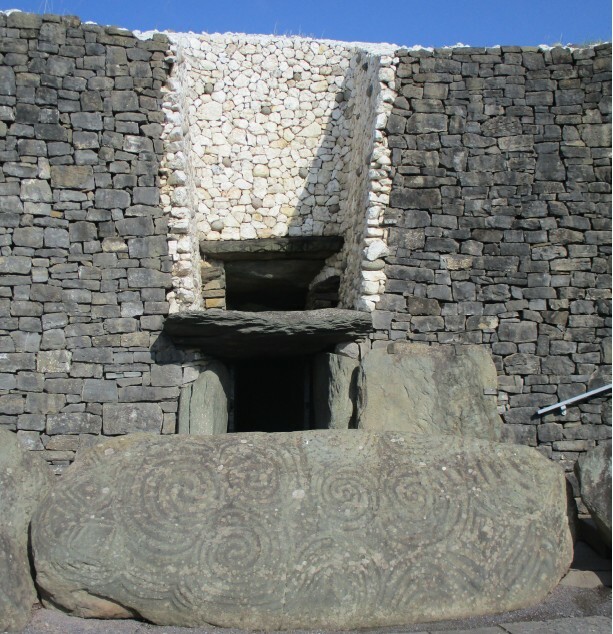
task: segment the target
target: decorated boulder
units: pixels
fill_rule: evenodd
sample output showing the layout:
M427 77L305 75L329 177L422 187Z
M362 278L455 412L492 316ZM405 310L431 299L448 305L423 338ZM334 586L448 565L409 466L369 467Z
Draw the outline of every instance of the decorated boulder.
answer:
M315 431L290 433L159 437L136 434L95 446L65 474L62 487L50 493L34 517L32 534L37 580L49 601L74 615L100 618L140 616L156 624L190 626L213 625L263 630L309 628L348 629L471 616L521 608L541 600L555 587L572 560L572 543L566 515L566 489L563 471L532 449L451 436L444 439L418 435L353 431Z

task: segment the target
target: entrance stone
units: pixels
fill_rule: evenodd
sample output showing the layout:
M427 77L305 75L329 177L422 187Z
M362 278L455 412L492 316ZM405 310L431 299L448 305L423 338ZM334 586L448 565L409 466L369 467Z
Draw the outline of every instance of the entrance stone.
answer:
M496 408L497 378L496 369L488 352L481 346L432 346L405 343L401 346L395 345L395 354L389 354L384 350L373 350L363 359L358 384L358 426L363 429L452 434L496 441L501 438L502 422Z
M127 617L138 615L156 624L188 626L214 625L259 630L364 628L480 615L521 608L541 601L567 570L572 558L572 542L566 514L566 488L563 470L533 449L467 438L369 432L320 430L295 433L157 437L137 434L114 439L89 450L63 475L63 486L47 496L33 519L32 537L38 582L50 602L79 617Z
M0 631L21 631L27 624L30 618L32 605L36 601L37 595L32 578L28 553L28 532L31 517L38 503L46 493L51 483L51 476L45 461L34 452L25 450L20 446L16 434L0 428Z

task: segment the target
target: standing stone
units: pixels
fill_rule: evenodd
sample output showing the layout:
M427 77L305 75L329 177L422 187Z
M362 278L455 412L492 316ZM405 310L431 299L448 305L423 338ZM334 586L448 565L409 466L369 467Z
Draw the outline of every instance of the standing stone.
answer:
M362 363L358 384L358 426L364 429L453 434L499 441L502 429L502 423L496 408L497 372L492 360L485 348L478 346L431 346L409 343L395 346L396 354L389 354L384 350L372 350Z
M28 623L32 606L37 597L32 577L28 552L28 533L31 516L51 484L51 476L45 462L33 452L27 451L20 446L16 435L12 432L0 429L0 631L21 631Z
M131 435L103 443L83 454L63 476L63 485L46 498L33 519L32 540L38 582L48 601L78 617L130 617L136 614L153 623L193 627L209 625L264 630L365 628L474 616L521 608L540 602L557 584L572 560L572 540L566 513L566 485L563 470L533 449L466 438L370 432L323 430L277 434L251 433L216 436L173 436Z
M226 434L228 424L228 398L230 379L227 369L221 362L212 362L200 375L194 383L183 388L180 399L179 424L179 434Z
M577 473L580 484L580 491L582 500L590 512L600 534L607 544L611 547L612 537L612 497L611 442L606 442L580 456L576 466Z
M314 364L313 393L314 391L313 405L315 422L318 428L341 429L348 429L354 416L354 402L355 398L358 363L357 359L335 354L320 354L315 357Z

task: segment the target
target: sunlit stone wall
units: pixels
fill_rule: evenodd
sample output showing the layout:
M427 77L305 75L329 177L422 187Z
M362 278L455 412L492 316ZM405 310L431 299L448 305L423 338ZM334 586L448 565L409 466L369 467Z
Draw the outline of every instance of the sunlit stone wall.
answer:
M239 35L176 35L171 38L177 61L168 90L166 143L168 175L164 202L171 217L171 250L174 260L174 288L170 295L171 310L203 307L199 291L199 240L235 240L293 236L343 235L347 244L342 253L330 260L328 268L343 276L341 296L344 306L373 309L384 279L382 271L362 270L361 261L373 262L372 241L376 241L377 254L384 249L379 243L386 237L379 224L389 193L389 155L381 132L394 98L393 47L368 50L358 45L305 39Z

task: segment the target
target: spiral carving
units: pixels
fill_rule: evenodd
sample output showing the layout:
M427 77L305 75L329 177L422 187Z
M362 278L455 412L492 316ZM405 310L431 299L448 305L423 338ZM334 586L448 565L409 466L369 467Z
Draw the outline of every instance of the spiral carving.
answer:
M368 475L366 471L349 465L337 469L333 472L319 471L313 479L313 486L315 494L320 501L326 514L337 522L342 530L353 531L367 527L372 522L379 507L379 495L376 485Z
M224 437L146 438L115 441L96 450L95 458L73 470L32 521L36 563L45 592L66 592L65 600L71 607L75 596L104 597L158 623L194 626L208 623L253 629L348 628L457 616L468 607L474 614L493 605L515 607L554 587L573 553L565 522L564 477L539 457L508 447L446 437L444 447L439 440L398 434L323 431L276 435L242 434ZM87 605L88 615L96 606L95 597ZM538 491L548 491L537 506ZM53 593L53 600L61 606L63 598Z
M208 533L206 541L201 544L196 557L197 562L192 575L180 581L177 591L178 601L195 603L203 602L220 606L231 607L237 603L272 607L281 603L285 571L282 542L270 521L258 513L229 506L221 509L207 518Z
M220 477L216 467L215 453L206 446L197 445L186 449L178 460L176 455L169 455L161 446L154 449L148 461L140 463L129 486L124 488L119 506L120 520L131 538L127 542L128 547L141 556L144 550L154 557L176 557L192 551L200 540L203 514L219 505L220 489Z

